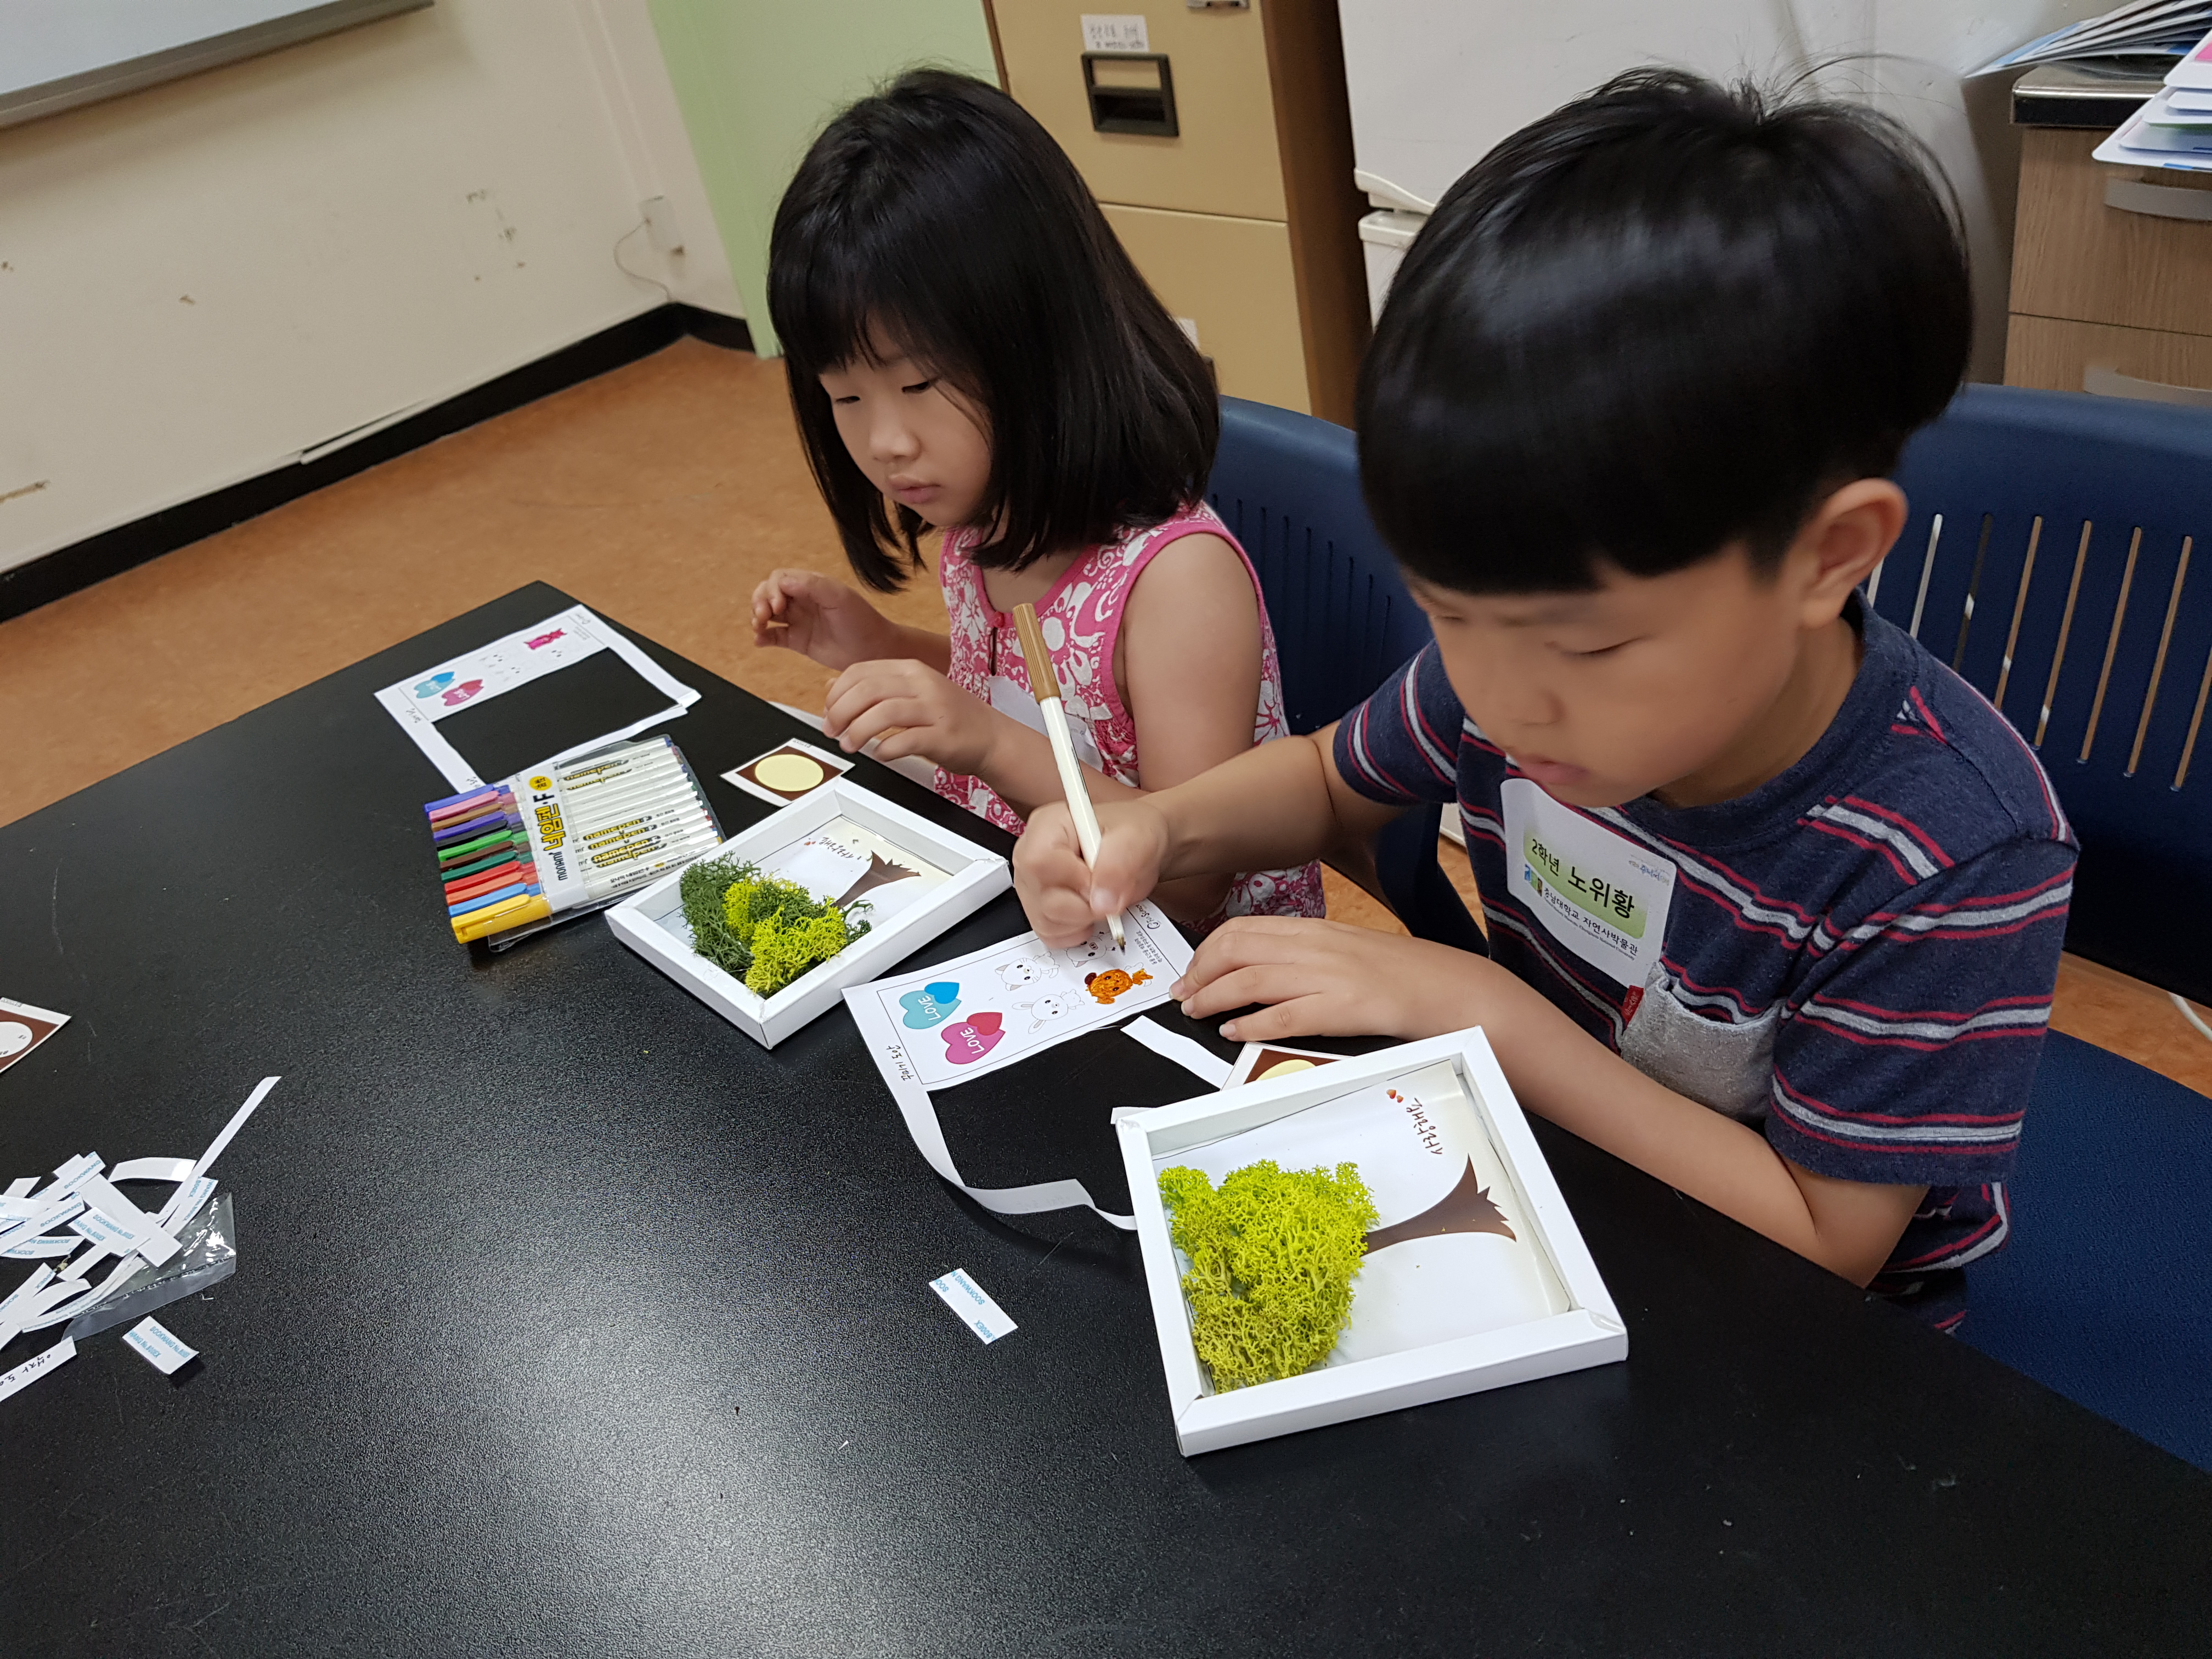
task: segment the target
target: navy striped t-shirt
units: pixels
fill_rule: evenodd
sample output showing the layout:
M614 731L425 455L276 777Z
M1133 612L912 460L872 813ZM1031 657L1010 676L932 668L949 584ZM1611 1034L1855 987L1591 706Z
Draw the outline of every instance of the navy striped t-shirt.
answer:
M1926 1313L1947 1327L1964 1310L1959 1267L2000 1246L2010 1224L2003 1191L2049 1013L2070 893L2076 844L2047 780L2027 744L1988 702L1898 627L1854 607L1865 648L1855 683L1829 729L1796 765L1744 797L1708 805L1673 809L1648 796L1610 809L1545 808L1592 821L1674 867L1671 907L1638 985L1612 976L1562 943L1564 922L1546 916L1533 854L1508 848L1504 792L1522 774L1464 714L1431 644L1339 726L1335 761L1348 784L1379 802L1458 801L1494 957L1656 1080L1739 1119L1760 1125L1774 1150L1806 1169L1836 1178L1930 1188L1875 1288L1924 1297ZM1571 862L1554 862L1553 883L1584 884Z

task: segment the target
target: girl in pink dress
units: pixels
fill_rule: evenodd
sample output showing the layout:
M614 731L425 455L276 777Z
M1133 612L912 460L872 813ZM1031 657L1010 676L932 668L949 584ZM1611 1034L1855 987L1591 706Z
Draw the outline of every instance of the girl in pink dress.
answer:
M1170 787L1286 731L1275 648L1251 562L1200 497L1218 433L1218 408L1204 362L1128 262L1070 161L1035 121L995 88L943 71L915 71L838 116L809 152L778 211L771 246L769 310L783 346L801 439L856 575L880 592L926 571L919 538L935 526L950 635L895 624L848 585L809 571L776 570L754 593L755 644L797 650L838 673L825 705L825 730L846 749L934 762L939 792L1009 830L1062 793L1012 623L1017 604L1036 605L1094 799L1103 803ZM1179 922L1202 930L1232 915L1321 915L1319 866L1170 883L1153 896Z

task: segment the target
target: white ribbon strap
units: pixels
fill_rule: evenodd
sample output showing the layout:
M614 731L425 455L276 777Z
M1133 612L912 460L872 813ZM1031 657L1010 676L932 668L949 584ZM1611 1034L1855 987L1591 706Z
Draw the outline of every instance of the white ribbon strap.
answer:
M1133 1217L1101 1209L1080 1182L1068 1179L1011 1188L982 1189L966 1183L952 1161L929 1094L918 1083L899 1079L886 1079L911 1138L933 1171L990 1211L1006 1215L1028 1214L1080 1206L1089 1208L1103 1220L1124 1231L1134 1231Z
M1220 1059L1194 1040L1170 1031L1142 1015L1121 1028L1125 1034L1152 1051L1188 1070L1215 1089L1225 1088L1235 1068L1232 1062Z

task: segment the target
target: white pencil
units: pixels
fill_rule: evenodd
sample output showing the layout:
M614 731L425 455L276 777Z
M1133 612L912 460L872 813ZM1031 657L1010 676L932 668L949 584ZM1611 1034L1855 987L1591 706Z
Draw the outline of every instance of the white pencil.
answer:
M1077 759L1059 683L1032 605L1024 602L1016 607L1015 617L1033 694L1036 699L1061 780L1065 797L1085 861L1095 868L1101 848L1101 832L1079 763ZM1120 915L1109 917L1109 924L1116 948L1126 947L1126 937Z

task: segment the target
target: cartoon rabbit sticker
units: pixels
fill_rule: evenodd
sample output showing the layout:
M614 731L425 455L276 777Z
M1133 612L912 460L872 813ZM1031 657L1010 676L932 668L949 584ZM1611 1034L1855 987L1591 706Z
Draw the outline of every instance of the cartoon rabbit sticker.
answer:
M1041 1028L1046 1021L1064 1016L1068 1012L1066 1003L1058 995L1047 995L1032 1002L1016 1005L1018 1011L1031 1013L1032 1024L1029 1029L1032 1032Z

